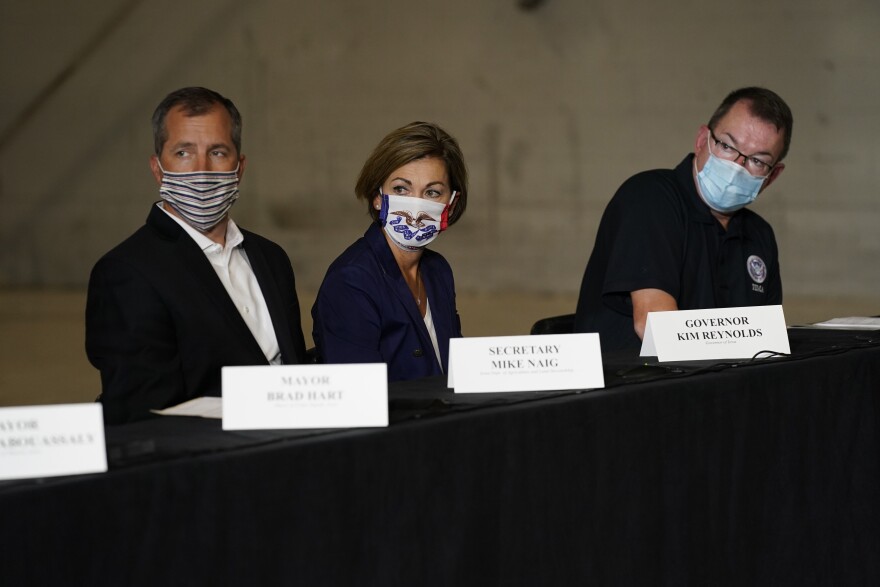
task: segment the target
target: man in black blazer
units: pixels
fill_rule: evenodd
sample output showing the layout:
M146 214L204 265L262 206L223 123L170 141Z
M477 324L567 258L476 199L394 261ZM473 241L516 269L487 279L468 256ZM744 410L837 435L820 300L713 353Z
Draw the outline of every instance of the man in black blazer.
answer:
M241 117L231 101L206 88L184 88L168 95L153 113L154 154L149 161L163 200L151 206L145 225L99 260L91 272L86 310L86 350L90 361L101 373L105 423L114 424L145 418L151 409L160 409L203 395L221 395L221 366L300 363L306 358L293 270L285 252L276 243L237 227L227 213L238 196L238 185L247 161L241 153Z

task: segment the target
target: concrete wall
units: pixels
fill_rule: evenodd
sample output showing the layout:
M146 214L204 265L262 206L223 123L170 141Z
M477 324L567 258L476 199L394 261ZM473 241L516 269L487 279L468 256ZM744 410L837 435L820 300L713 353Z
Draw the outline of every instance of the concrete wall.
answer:
M92 0L87 4L47 0L43 2L3 2L0 15L0 285L83 285L96 258L141 225L157 192L147 164L151 148L150 113L165 93L185 85L206 85L232 98L244 115L244 151L250 162L233 215L240 224L274 239L289 251L302 288L315 289L332 259L367 227L365 212L352 195L353 182L367 154L387 131L416 119L436 121L459 138L473 178L468 213L437 245L454 266L459 289L467 291L575 292L604 206L622 180L641 169L674 166L691 149L696 131L728 90L745 85L766 85L783 95L796 115L793 144L784 176L754 205L777 229L787 295L874 296L880 283L880 208L875 175L880 163L880 5L874 0L782 0L750 5L687 0L546 0L533 10L523 10L515 0L421 2L416 0L248 1Z

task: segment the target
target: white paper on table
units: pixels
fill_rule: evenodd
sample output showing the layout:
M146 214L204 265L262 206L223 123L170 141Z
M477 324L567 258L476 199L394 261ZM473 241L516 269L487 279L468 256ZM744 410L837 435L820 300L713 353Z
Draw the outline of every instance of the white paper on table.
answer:
M165 416L186 416L218 419L222 419L222 398L218 397L205 396L190 400L168 408L160 410L150 410L154 413Z
M834 329L841 329L876 330L880 329L880 317L864 317L855 316L851 317L840 317L831 319L826 321L813 324L814 327Z

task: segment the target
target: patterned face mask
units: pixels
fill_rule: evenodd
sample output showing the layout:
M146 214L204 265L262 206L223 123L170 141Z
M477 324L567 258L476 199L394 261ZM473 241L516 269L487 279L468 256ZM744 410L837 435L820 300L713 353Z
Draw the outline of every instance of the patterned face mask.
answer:
M238 165L235 170L224 172L205 171L187 172L167 172L159 165L162 175L159 195L192 226L202 232L206 232L218 224L228 212L239 195Z
M404 250L413 251L418 250L434 240L438 234L448 227L448 214L457 192L453 192L448 205L418 197L384 194L380 192L382 200L379 216L379 221L394 243Z

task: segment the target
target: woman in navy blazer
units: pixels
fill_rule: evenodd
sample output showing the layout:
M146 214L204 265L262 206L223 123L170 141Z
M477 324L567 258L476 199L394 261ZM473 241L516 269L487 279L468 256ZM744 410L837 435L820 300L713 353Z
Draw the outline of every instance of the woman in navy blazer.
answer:
M365 234L338 257L329 267L312 309L314 341L321 361L328 363L387 363L389 382L442 374L447 370L450 338L462 336L456 307L453 274L445 258L424 247L463 215L467 200L467 173L461 151L455 139L435 124L415 122L389 133L377 146L364 165L355 188L356 196L366 202L368 211L373 221Z

